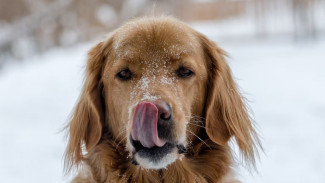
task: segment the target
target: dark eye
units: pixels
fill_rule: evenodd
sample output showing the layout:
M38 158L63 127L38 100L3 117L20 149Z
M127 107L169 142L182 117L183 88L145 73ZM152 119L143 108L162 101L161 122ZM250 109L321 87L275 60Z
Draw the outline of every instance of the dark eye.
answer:
M180 67L177 71L177 72L178 77L184 78L188 78L194 75L194 72L184 67Z
M132 74L130 70L129 69L125 69L116 74L116 77L121 80L125 81L131 79L132 78Z

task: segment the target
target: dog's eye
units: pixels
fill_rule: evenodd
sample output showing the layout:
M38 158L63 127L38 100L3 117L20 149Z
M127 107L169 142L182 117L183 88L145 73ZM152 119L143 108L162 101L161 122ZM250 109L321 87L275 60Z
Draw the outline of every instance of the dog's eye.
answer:
M194 75L194 72L184 67L180 67L177 71L177 72L178 77L184 78L188 78Z
M116 77L121 80L125 81L131 79L132 75L131 71L129 69L125 69L116 74Z

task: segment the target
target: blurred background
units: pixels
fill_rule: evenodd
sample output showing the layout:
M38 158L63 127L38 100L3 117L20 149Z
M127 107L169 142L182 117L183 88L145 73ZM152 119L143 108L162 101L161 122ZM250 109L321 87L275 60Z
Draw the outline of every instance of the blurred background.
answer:
M243 94L247 98L266 152L261 154L260 161L257 165L258 173L248 171L239 162L236 168L239 178L245 183L304 183L308 182L324 183L325 177L325 15L325 0L146 0L0 0L0 182L68 182L69 178L64 176L62 158L66 142L62 129L66 123L81 90L87 51L98 41L105 38L108 33L131 18L145 16L170 15L184 21L216 42L229 53L228 61Z

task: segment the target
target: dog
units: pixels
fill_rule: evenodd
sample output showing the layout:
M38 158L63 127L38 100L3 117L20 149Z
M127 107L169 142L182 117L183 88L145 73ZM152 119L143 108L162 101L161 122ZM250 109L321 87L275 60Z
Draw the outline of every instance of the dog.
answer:
M184 23L172 17L146 17L132 20L111 33L108 38L100 42L89 51L84 84L80 97L70 121L67 126L69 139L65 155L65 166L68 173L73 167L77 167L78 173L72 182L77 183L140 182L195 182L232 183L237 182L231 168L233 160L228 142L233 138L247 163L254 165L260 142L249 115L243 98L238 90L230 69L225 60L226 53L204 35L194 30Z

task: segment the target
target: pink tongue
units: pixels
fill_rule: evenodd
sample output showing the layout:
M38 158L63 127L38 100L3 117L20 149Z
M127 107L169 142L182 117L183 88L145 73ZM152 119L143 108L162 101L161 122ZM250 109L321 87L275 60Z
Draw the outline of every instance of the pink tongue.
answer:
M152 103L146 102L142 102L136 106L135 112L133 117L132 130L131 134L133 140L140 141L140 142L144 147L149 148L154 147L152 146L157 146L161 147L161 146L165 145L166 141L158 137L157 126L158 108Z

